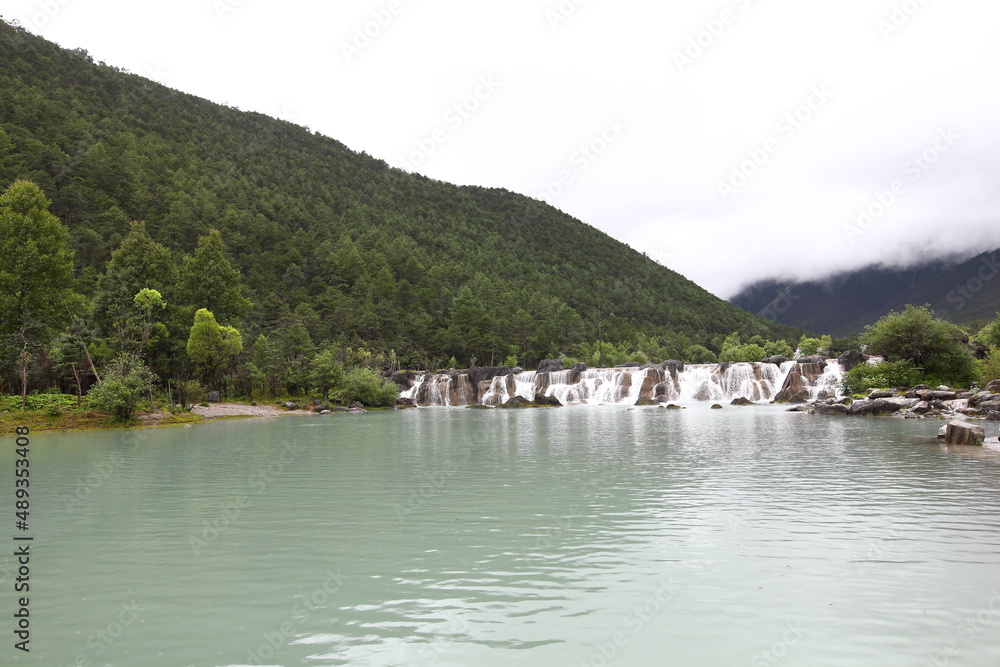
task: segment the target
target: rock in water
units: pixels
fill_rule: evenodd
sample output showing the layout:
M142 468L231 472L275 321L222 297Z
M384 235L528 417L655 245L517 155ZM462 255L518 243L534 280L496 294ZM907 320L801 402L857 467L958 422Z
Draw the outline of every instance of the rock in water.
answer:
M719 404L713 404L711 407L712 410L722 410L723 408L723 406Z
M974 425L963 421L956 420L951 422L946 426L945 440L947 444L956 445L962 445L981 446L985 440L985 431L983 427Z
M895 397L894 393L890 391L873 389L869 393L867 397L870 399L889 398Z
M730 405L742 406L754 405L754 402L745 397L734 398Z
M881 415L894 413L899 411L903 406L896 402L886 399L875 399L871 400L855 401L850 407L848 412L852 415Z
M826 403L819 403L811 411L812 414L827 415L846 415L850 414L849 408L845 405L838 403L834 403L830 404Z

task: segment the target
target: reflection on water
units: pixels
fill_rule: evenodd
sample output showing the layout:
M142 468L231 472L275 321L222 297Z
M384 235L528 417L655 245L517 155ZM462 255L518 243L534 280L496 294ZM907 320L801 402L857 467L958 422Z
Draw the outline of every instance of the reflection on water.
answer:
M765 406L711 411L699 405L680 411L593 406L548 410L485 412L449 409L292 418L106 434L36 435L32 465L36 538L32 575L33 651L18 664L142 666L305 665L924 665L939 662L996 667L1000 654L1000 451L943 448L935 441L936 422L811 417ZM5 447L0 462L9 472L13 454Z

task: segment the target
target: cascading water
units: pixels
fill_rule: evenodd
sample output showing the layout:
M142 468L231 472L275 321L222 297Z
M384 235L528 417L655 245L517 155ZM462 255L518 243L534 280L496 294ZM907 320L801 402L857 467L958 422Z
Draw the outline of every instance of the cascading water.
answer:
M420 406L458 406L472 404L478 392L478 402L490 406L500 405L517 395L531 401L538 396L555 397L561 404L614 404L633 405L642 398L656 402L728 402L741 397L756 402L767 402L775 398L796 366L796 362L788 361L779 366L769 363L700 364L685 366L684 370L675 374L658 366L643 368L615 368L544 372L527 371L495 377L482 383L480 387L472 387L466 373L426 374L417 378L411 388L400 393L400 397L410 399ZM812 401L838 395L843 372L837 360L829 360L821 375L801 378Z

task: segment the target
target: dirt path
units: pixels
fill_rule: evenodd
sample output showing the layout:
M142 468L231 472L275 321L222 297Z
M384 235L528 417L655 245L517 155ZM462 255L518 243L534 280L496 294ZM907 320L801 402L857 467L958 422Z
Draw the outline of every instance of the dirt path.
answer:
M191 408L191 412L207 419L225 416L238 416L271 417L287 414L310 414L305 410L297 410L291 411L279 408L273 405L259 405L255 406L233 403L214 403L206 407L197 405Z

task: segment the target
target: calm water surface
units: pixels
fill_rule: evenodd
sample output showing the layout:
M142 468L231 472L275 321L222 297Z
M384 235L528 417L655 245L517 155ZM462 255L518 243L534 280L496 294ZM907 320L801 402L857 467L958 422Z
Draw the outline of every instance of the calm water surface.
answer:
M37 435L33 438L32 652L11 664L112 666L116 667L398 665L857 666L1000 665L1000 451L942 447L933 439L939 422L811 417L766 406L711 411L699 404L683 411L594 406L508 412L443 409L213 423L196 427L93 434ZM12 489L12 438L5 438L0 460L6 489ZM0 561L4 609L13 609L9 558ZM10 631L0 655L10 655Z

